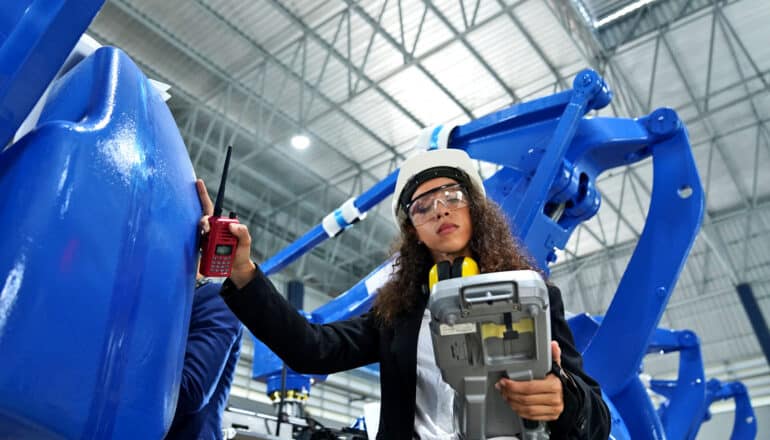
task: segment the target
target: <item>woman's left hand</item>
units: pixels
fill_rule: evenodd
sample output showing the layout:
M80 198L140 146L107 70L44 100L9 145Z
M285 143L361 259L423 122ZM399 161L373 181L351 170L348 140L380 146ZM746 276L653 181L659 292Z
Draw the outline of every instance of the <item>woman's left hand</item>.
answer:
M234 224L230 223L228 227L231 233L235 236L238 241L234 256L230 278L237 288L241 289L256 276L256 269L250 257L251 245L251 238L247 226L243 224ZM204 183L203 179L196 179L196 187L201 205L203 214L199 222L199 228L201 233L208 233L210 230L209 218L213 215L214 207Z
M544 379L527 381L515 381L505 378L501 379L497 382L496 387L513 411L525 419L540 421L552 421L558 419L564 408L562 381L550 372ZM551 341L552 355L553 360L561 367L561 351L557 341Z

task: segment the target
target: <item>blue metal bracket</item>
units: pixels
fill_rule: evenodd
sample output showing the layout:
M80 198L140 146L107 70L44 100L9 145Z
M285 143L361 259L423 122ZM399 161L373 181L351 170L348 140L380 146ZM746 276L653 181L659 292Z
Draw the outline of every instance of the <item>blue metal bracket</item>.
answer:
M650 344L648 348L648 353L662 353L679 352L679 366L677 379L672 381L664 380L652 380L649 388L668 399L657 410L667 438L672 439L694 439L700 425L700 416L706 408L706 388L703 364L698 337L691 331L687 330L681 331L662 329L655 330Z
M757 424L756 417L749 398L748 393L744 385L739 382L722 383L716 379L712 379L707 383L706 399L709 406L715 401L720 400L734 399L735 403L735 415L733 428L730 439L733 440L746 440L755 439L757 435ZM711 414L707 411L704 415L704 421L710 420Z

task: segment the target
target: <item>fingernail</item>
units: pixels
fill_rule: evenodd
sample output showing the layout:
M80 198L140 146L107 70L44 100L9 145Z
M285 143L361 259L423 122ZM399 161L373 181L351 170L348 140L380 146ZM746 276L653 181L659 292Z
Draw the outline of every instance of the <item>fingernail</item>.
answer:
M495 384L495 389L499 391L501 388L501 386L499 382Z

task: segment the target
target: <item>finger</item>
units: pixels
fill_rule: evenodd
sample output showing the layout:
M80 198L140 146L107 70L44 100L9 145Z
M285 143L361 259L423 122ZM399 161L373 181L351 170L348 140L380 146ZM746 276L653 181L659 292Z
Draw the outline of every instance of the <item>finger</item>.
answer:
M553 375L548 375L545 379L526 381L515 381L505 378L501 379L497 383L501 386L498 388L502 393L511 394L515 394L532 395L541 394L560 393L562 389L561 386L561 381Z
M552 360L556 363L561 367L561 350L559 345L557 341L551 341L552 356Z
M555 408L555 407L539 405L533 406L516 407L511 404L511 409L524 419L539 421L552 421L557 419L564 408Z
M208 233L210 230L210 225L209 221L210 215L204 215L199 221L199 227L202 233Z
M208 216L213 214L213 204L210 198L204 182L202 179L196 179L196 187L201 205L202 211L204 215Z
M530 395L512 394L503 394L503 398L510 403L520 406L533 406L537 405L548 406L553 406L555 407L563 404L563 400L559 394L555 393L545 393L541 394Z
M251 243L251 237L246 225L231 222L228 226L230 232L237 238L238 242L235 252L230 278L237 288L240 289L253 279L256 274L256 268L250 257Z
M238 239L238 248L243 248L250 249L251 242L251 238L248 229L246 225L235 223L228 224L230 232Z
M228 225L231 233L237 238L238 242L233 263L233 269L240 269L244 268L249 270L253 269L250 257L251 243L251 238L247 226L242 224L232 223Z
M535 406L517 406L510 403L510 409L521 417L525 419L540 421L550 421L558 419L564 409L562 408L541 405Z

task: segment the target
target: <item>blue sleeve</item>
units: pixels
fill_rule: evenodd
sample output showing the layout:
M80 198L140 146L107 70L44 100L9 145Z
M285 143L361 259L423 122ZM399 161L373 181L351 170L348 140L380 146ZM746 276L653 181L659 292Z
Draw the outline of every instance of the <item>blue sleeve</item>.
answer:
M199 411L206 406L216 389L233 347L241 330L241 324L228 308L219 295L221 284L211 283L196 289L193 305L177 408L177 412L188 413Z

